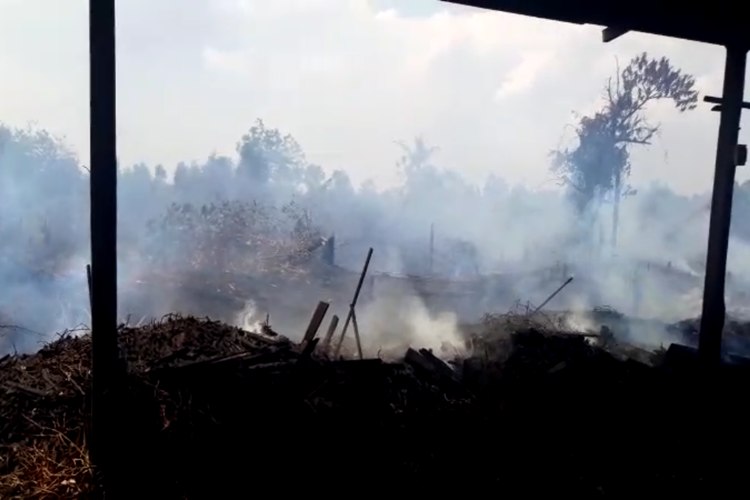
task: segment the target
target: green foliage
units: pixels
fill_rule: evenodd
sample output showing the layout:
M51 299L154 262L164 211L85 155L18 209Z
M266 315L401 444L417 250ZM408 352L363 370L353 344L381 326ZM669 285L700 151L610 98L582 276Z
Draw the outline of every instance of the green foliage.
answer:
M267 128L262 120L258 119L237 145L237 151L240 157L240 162L238 168L240 172L259 185L266 185L272 180L288 181L299 174L306 165L304 154L301 147L291 134L283 134L277 129Z
M606 130L607 119L606 115L599 113L591 117L583 117L576 130L578 138L577 147L553 152L553 171L561 177L570 190L570 195L575 207L581 212L585 211L594 200L602 198L614 188L614 174L613 169L628 164L628 153L626 148L619 144L614 144Z
M647 121L646 110L648 103L660 100L670 100L679 112L691 110L697 106L698 92L694 89L695 79L675 68L667 58L654 59L643 53L631 59L628 65L613 78L609 79L605 87L603 108L592 115L581 117L575 129L578 141L576 147L552 151L552 170L564 184L570 188L571 194L577 208L583 212L595 200L601 201L606 195L614 193L617 198L635 193L626 182L631 170L629 149L633 144L649 145L659 130L659 124L652 124Z

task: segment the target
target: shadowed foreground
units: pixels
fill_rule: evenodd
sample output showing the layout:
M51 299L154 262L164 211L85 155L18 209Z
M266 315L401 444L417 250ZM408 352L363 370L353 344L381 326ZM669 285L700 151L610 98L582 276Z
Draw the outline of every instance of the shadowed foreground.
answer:
M243 498L262 492L332 491L353 492L497 494L515 497L549 494L632 498L636 495L714 495L742 491L740 478L750 462L742 452L745 442L747 376L742 368L725 368L710 400L712 413L705 412L697 382L676 352L637 361L623 359L623 349L594 347L580 335L529 328L510 334L488 326L469 342L471 354L455 361L452 369L427 350L409 349L398 363L379 360L331 360L319 349L306 349L270 331L256 335L217 322L172 316L158 324L120 330L120 346L128 359L129 375L120 402L127 424L122 430L126 480L131 498ZM90 498L93 480L84 440L85 403L90 384L90 337L64 337L31 356L5 358L0 365L0 439L3 447L0 486L1 498Z

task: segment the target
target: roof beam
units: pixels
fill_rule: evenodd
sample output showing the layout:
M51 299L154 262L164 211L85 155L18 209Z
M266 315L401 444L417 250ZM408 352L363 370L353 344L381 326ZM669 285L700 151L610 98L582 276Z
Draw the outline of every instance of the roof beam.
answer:
M722 107L723 99L719 97L705 95L702 100L707 103L713 104L717 105L711 108L711 111L721 111ZM750 110L750 102L742 102L741 109Z
M570 23L600 26L615 26L626 27L631 31L691 40L724 46L729 45L750 46L744 5L740 2L724 0L714 0L711 8L697 14L693 10L675 11L673 4L664 0L632 0L628 2L607 2L588 0L578 0L571 2L563 2L552 0L441 0L446 2L479 8ZM607 37L606 42L614 40L616 36Z
M602 32L602 39L603 43L608 43L615 40L631 30L623 28L615 27L606 27Z

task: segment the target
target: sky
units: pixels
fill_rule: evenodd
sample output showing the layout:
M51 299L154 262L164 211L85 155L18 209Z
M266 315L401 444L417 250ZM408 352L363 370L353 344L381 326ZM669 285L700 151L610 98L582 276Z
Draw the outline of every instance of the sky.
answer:
M129 0L118 2L118 150L122 163L164 164L168 171L179 161L204 160L210 153L233 154L235 144L256 118L295 136L312 161L328 170L345 169L356 183L371 177L384 187L398 180L395 164L400 152L395 142L422 135L429 144L440 147L434 162L440 167L455 169L476 183L492 174L533 188L554 183L549 172L549 150L572 143L575 114L596 110L606 80L638 53L669 57L676 66L695 76L701 94L721 95L724 52L723 48L634 32L608 44L601 43L601 27L572 25L469 8L432 0ZM86 164L88 154L88 0L1 0L0 13L0 121L12 126L38 125L64 138ZM651 121L661 123L663 132L653 145L634 151L632 182L636 186L658 180L687 195L711 188L719 116L702 102L696 110L681 115L667 104L656 104L647 110ZM747 132L741 129L740 142L747 142ZM750 178L741 167L738 180Z

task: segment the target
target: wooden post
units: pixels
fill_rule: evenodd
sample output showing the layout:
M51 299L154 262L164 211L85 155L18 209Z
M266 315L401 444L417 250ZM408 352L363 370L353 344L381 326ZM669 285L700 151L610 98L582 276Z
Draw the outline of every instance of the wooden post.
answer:
M331 341L339 322L339 318L336 314L332 318L325 336L323 341L322 348L323 351L328 351Z
M92 345L92 424L91 455L101 492L105 497L118 498L125 496L123 479L133 477L122 469L128 465L122 461L120 445L123 426L119 421L121 413L116 406L119 401L116 392L124 370L119 361L117 338L117 173L115 9L115 0L89 0L89 68L90 90L90 208L92 310L91 315Z
M702 368L713 375L720 365L722 338L726 312L725 289L727 259L732 211L732 205L736 168L736 156L746 74L747 56L747 47L728 46L726 56L720 120L711 205L703 300L699 337L699 357Z
M352 325L354 332L357 346L359 359L362 360L363 358L363 353L358 325L356 315L354 308L351 308L351 317Z

